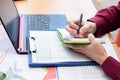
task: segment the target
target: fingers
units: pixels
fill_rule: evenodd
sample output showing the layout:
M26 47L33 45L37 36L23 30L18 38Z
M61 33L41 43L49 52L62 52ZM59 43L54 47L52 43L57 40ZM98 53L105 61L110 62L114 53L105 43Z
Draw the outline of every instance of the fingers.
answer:
M78 28L77 21L69 21L68 23L70 28L77 30Z
M88 36L88 38L90 41L91 42L95 41L95 39L94 35L90 33Z
M101 43L95 38L93 34L90 33L88 36L89 41L93 44L97 46L97 45Z
M88 34L91 33L95 33L96 29L96 24L92 22L85 21L81 23L80 34L77 34L78 29L78 25L76 24L78 24L78 20L73 20L75 21L70 21L69 20L68 25L65 29L69 32L71 36L76 37L83 38L84 37L88 37Z
M70 22L74 22L74 24L78 24L78 21L80 20L71 20L73 21L68 21L68 24L70 24Z
M80 32L81 34L85 34L88 30L88 26L83 26L82 28L81 26Z
M76 34L77 33L76 29L70 28L72 27L68 25L65 29L71 34Z
M83 25L80 30L80 34L84 36L84 37L88 37L88 34L93 33L94 33L94 29L93 26L90 25L94 23L88 22L84 22Z
M78 20L74 20L76 21L70 21L69 20L68 25L65 29L69 32L71 36L76 37L83 38L84 37L88 37L89 32L90 33L94 33L96 31L96 27L95 23L89 22L83 22L81 23L80 34L77 34L78 28L78 24L77 26Z
M69 24L65 29L69 32L71 36L78 37L80 38L87 37L89 33L89 25L84 24L84 22L81 23L82 27L80 29L80 34L77 34L78 27L77 22L79 21L69 21L68 24Z
M83 37L81 35L77 34L78 27L77 22L78 24L78 20L74 21L69 21L68 24L69 24L65 29L69 32L71 36L76 37L80 37L78 36Z

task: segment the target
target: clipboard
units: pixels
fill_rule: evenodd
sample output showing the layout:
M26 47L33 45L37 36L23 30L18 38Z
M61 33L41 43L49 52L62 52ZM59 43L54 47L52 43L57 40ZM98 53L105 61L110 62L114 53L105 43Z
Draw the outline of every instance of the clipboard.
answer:
M28 53L29 61L29 67L33 68L36 67L55 67L62 66L60 67L67 66L85 66L96 65L100 65L94 61L84 61L72 62L74 61L68 62L56 62L46 63L48 62L44 63L36 63L32 62L32 57L31 53Z
M39 39L34 39L39 41L39 44L35 44L34 46L35 46L34 48L37 50L34 52L35 51L31 51L34 49L30 49L30 52L28 54L29 67L40 67L55 66L80 66L95 65L99 65L96 62L90 59L84 55L80 54L79 54L68 48L63 46L62 42L61 44L61 39L60 39L57 31L42 31L44 32L41 31L41 33L38 33L42 35L39 35ZM36 47L37 46L41 49L38 50L36 48ZM43 56L45 58L40 58L39 56ZM37 41L33 43L38 43ZM40 53L39 50L41 51ZM39 61L38 59L39 57Z

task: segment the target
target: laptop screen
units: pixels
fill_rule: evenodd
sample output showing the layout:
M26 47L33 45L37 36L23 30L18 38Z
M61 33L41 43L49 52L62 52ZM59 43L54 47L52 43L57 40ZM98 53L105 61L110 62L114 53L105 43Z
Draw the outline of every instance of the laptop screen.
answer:
M19 35L19 16L16 8L13 2L13 0L0 0L0 16L4 25L9 37L10 37L11 40L13 44L16 49L18 48L18 43L19 37L18 39Z

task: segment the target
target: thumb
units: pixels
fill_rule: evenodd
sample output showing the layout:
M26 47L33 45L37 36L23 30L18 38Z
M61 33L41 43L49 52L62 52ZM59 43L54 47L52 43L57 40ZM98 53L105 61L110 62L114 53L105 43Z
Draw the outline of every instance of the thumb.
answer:
M88 30L87 26L82 26L80 30L81 35L82 34L85 34Z
M93 34L91 32L88 36L89 41L92 43L96 40Z

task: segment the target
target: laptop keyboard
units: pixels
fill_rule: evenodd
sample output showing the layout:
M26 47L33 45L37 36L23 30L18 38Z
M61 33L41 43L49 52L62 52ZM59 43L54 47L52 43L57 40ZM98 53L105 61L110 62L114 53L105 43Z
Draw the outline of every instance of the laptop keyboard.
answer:
M50 26L50 16L48 15L28 15L27 23L28 23L29 30L49 30Z

